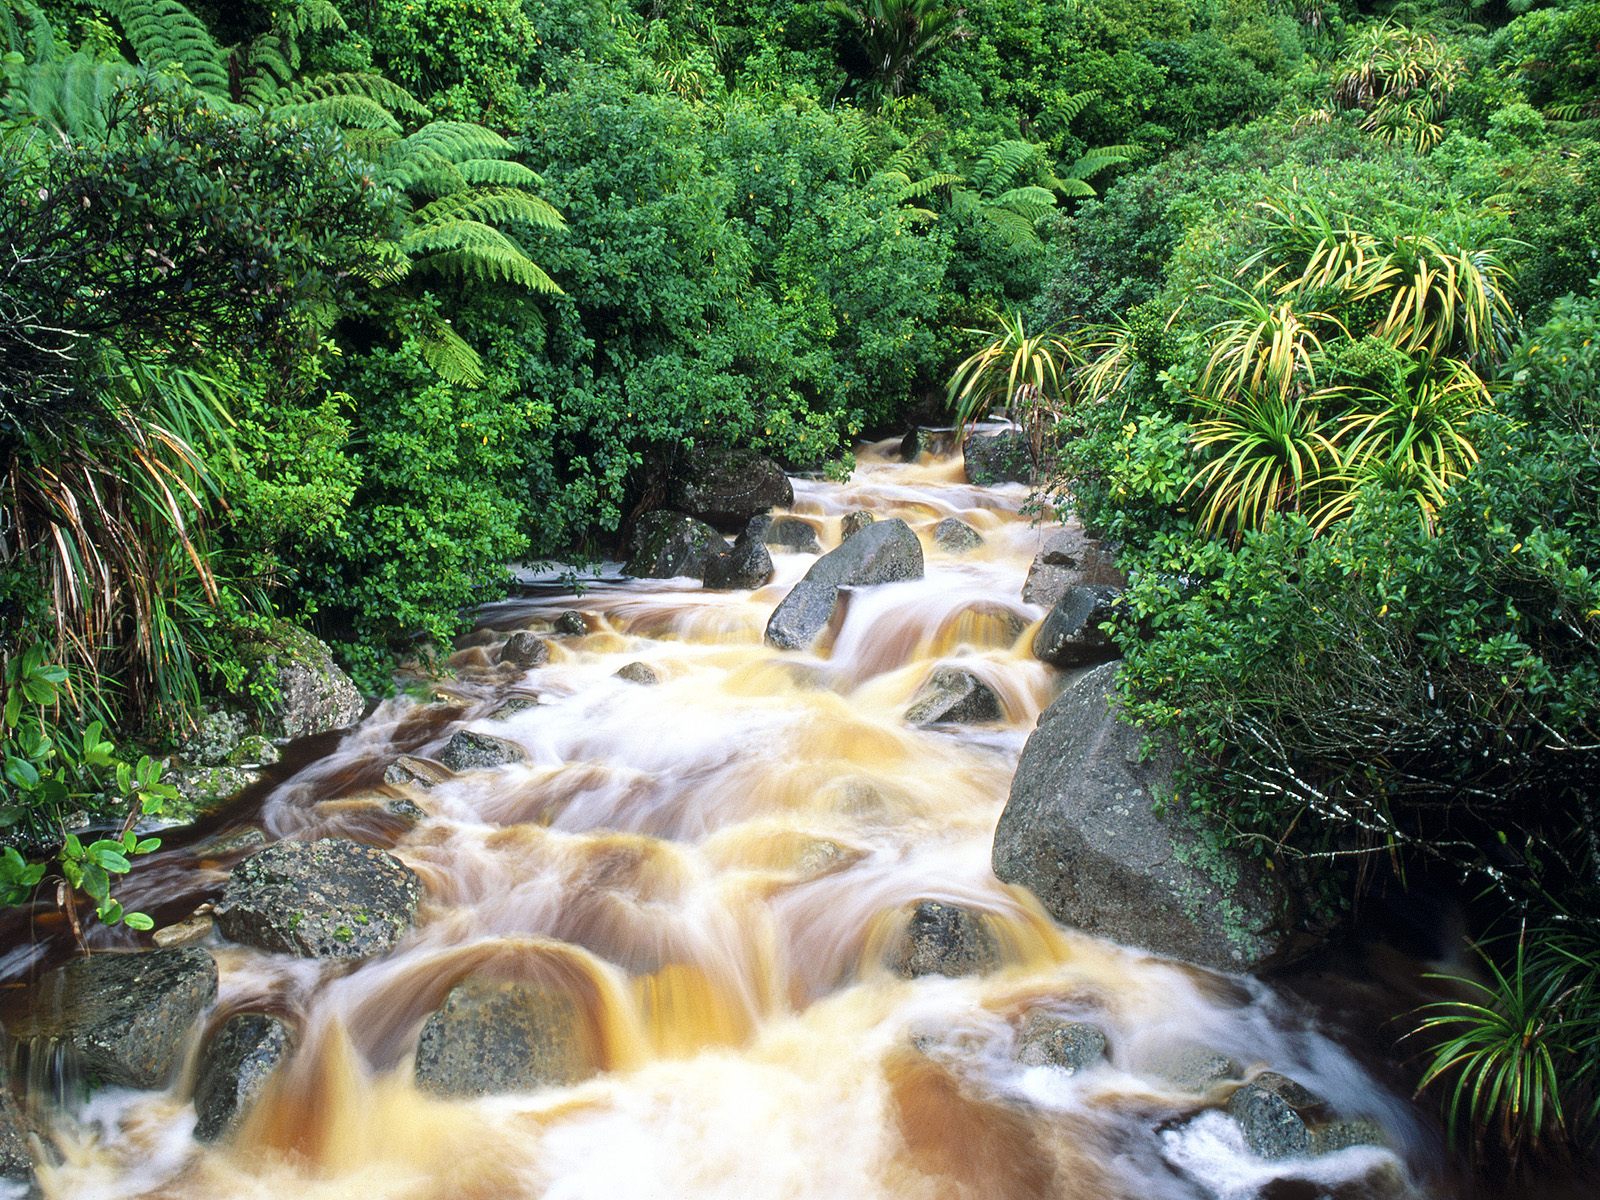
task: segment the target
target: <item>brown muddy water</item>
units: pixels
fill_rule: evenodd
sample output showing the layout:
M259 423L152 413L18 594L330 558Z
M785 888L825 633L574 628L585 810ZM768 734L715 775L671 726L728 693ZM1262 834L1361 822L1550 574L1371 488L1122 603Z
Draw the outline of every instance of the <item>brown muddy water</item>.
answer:
M53 1117L60 1162L40 1169L45 1195L66 1198L454 1200L458 1198L860 1200L1238 1200L1258 1196L1362 1196L1375 1171L1390 1178L1389 1195L1452 1197L1447 1159L1420 1114L1293 997L1257 980L1219 976L1057 928L1027 893L998 883L989 869L991 837L1025 738L1062 681L1027 650L1042 610L1019 601L1023 578L1044 534L1018 513L1025 489L969 487L958 458L899 464L889 444L869 449L846 484L797 480L795 510L831 549L851 509L904 518L924 539L927 577L860 591L817 653L778 652L762 644L767 616L815 556L775 552L776 578L757 592L713 593L685 581L598 581L576 597L546 589L486 609L434 699L389 699L347 734L315 742L226 818L141 862L123 891L128 904L174 921L220 891L230 861L188 847L247 820L279 838L350 836L389 847L421 876L426 892L417 928L387 955L351 966L265 954L212 939L222 984L210 1025L243 1008L288 1014L300 1030L298 1051L229 1145L195 1143L188 1076L164 1094L110 1090ZM582 999L606 1072L575 1086L474 1100L445 1100L415 1088L411 1068L422 1023L452 986L474 973L558 981ZM1194 1044L1298 1078L1348 1116L1372 1116L1388 1130L1396 1149L1353 1148L1285 1168L1251 1157L1230 1120L1162 1080L1159 1065L1177 1047ZM981 978L900 980L880 960L913 905L928 898L981 911L1003 946L1006 966ZM409 830L350 797L373 790L398 752L431 753L463 725L518 742L527 761L409 793L428 815ZM940 664L973 670L1003 698L1004 724L923 731L902 719L910 698ZM1109 1058L1077 1075L1016 1061L1018 1014L1039 1007L1102 1027ZM588 635L552 638L550 663L522 675L494 664L493 649L510 629L544 630L568 608L588 615ZM12 931L0 977L23 981L56 954L49 923ZM974 525L986 544L957 558L932 542L931 527L949 515ZM487 717L509 693L537 694L537 705L495 722ZM614 678L636 660L660 674L653 688Z

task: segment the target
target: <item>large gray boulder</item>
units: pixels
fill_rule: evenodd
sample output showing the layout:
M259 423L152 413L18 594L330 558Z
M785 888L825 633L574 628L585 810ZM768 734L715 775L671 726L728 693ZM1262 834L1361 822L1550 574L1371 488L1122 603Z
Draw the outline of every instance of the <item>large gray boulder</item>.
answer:
M751 590L764 586L773 576L774 566L770 553L760 538L745 534L738 538L731 549L711 559L705 566L704 583L707 588L721 590Z
M71 961L40 982L32 1010L9 1024L8 1033L13 1041L47 1040L67 1043L76 1053L93 1083L147 1089L164 1088L178 1066L183 1046L195 1021L216 996L218 979L216 964L206 950L191 947L134 953L103 953Z
M969 724L1003 720L1003 709L996 692L970 672L959 668L938 668L919 691L905 714L909 723L923 727L938 724Z
M802 649L810 646L826 628L839 602L839 589L921 578L925 570L921 545L912 529L901 519L892 519L869 524L813 563L809 571L776 608L766 628L766 642L780 649Z
M630 557L623 569L625 574L639 578L666 578L687 577L703 579L706 566L712 559L726 551L729 545L718 531L703 521L684 513L662 510L646 514L635 527L630 544Z
M960 977L981 974L996 968L1000 962L999 947L992 933L979 915L964 908L935 901L922 901L913 910L905 928L885 951L885 965L896 975L907 979L936 974L948 977Z
M797 517L785 516L774 518L770 515L762 514L751 518L742 536L755 537L768 546L795 552L820 553L821 545L815 528L808 522Z
M962 444L966 474L970 483L986 486L1010 482L1031 482L1034 472L1031 450L1026 436L1016 430L994 434L970 434Z
M1088 933L1226 971L1256 970L1282 950L1288 938L1285 895L1252 858L1211 846L1195 816L1170 807L1158 816L1153 807L1158 792L1170 792L1174 757L1168 748L1143 761L1143 732L1120 721L1114 702L1117 664L1105 664L1075 679L1042 716L1026 744L994 838L992 866L999 879L1029 888L1057 921Z
M1023 588L1022 599L1026 602L1048 607L1060 600L1070 588L1082 586L1126 587L1126 576L1116 567L1113 554L1074 521L1051 532L1034 558Z
M549 645L544 639L529 631L519 631L511 634L498 652L498 662L526 670L544 665L549 659Z
M1032 646L1033 655L1041 661L1062 668L1090 666L1120 658L1120 651L1114 641L1100 627L1113 617L1113 604L1119 594L1116 588L1101 586L1078 586L1069 589L1051 609L1035 635Z
M601 1065L597 1039L578 999L566 990L542 984L471 979L451 990L443 1007L428 1018L421 1035L414 1072L420 1088L442 1095L465 1096L527 1091L542 1087L571 1085L596 1073Z
M386 852L345 839L331 838L308 842L282 841L244 860L233 869L215 915L221 933L233 941L261 949L314 958L357 959L384 952L412 926L420 896L420 883L412 870Z
M291 1037L287 1024L276 1018L262 1013L240 1013L230 1018L209 1040L201 1058L193 1099L198 1118L194 1137L203 1142L212 1142L234 1130L290 1049Z
M669 506L730 532L740 529L754 515L776 507L787 507L793 504L792 484L775 462L747 449L704 449L689 454L679 469L669 495Z
M490 769L520 761L526 757L522 747L512 741L469 729L459 730L450 737L438 756L438 761L455 772Z

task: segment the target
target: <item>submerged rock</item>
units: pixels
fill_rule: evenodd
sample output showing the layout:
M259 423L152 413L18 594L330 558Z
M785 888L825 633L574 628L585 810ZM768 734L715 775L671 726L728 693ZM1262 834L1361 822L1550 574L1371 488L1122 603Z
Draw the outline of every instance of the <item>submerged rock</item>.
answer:
M766 642L780 649L801 649L810 646L825 629L839 601L840 587L867 586L922 577L924 569L922 548L915 534L903 520L891 519L869 525L812 564L804 579L779 603L767 625Z
M1107 1047L1107 1040L1103 1032L1096 1026L1036 1010L1029 1013L1018 1033L1016 1056L1019 1062L1029 1066L1053 1066L1072 1073L1085 1069L1103 1057Z
M964 554L984 545L984 538L969 525L954 516L940 521L933 529L934 542L949 553Z
M1000 961L998 944L980 916L964 908L935 901L922 901L914 909L905 929L886 951L884 964L895 974L907 979L936 974L948 977L960 977L984 973L997 967Z
M906 721L919 726L949 723L979 723L1002 720L1004 714L999 698L991 688L970 672L959 668L938 668L918 692L906 714Z
M680 468L668 498L670 506L730 532L741 527L754 515L772 508L789 507L793 502L793 487L781 468L773 461L747 449L705 449L690 453Z
M488 720L503 721L539 706L540 702L536 695L514 694L507 697L488 714Z
M1034 656L1041 661L1062 668L1090 666L1120 658L1120 651L1114 641L1100 627L1113 617L1113 604L1119 594L1115 588L1081 586L1070 588L1052 608L1035 635L1032 648Z
M758 538L741 535L732 548L708 561L704 573L704 584L707 588L723 590L752 590L763 586L773 577L774 565L766 545Z
M1240 1077L1240 1066L1235 1060L1199 1044L1187 1043L1168 1049L1153 1056L1146 1066L1147 1072L1179 1091L1203 1095L1219 1083Z
M514 742L470 729L462 729L453 734L438 755L439 762L452 771L459 772L489 769L521 761L526 757L522 748Z
M384 952L413 925L421 889L415 873L389 853L344 839L330 838L311 842L281 841L235 866L215 914L220 931L231 940L260 949L316 958L361 958Z
M1056 920L1094 935L1229 971L1255 970L1280 952L1287 942L1286 897L1255 860L1237 852L1215 848L1192 814L1171 809L1155 813L1156 792L1170 790L1174 760L1169 748L1144 761L1142 730L1121 723L1114 702L1117 665L1105 664L1074 680L1042 716L1027 742L995 834L991 865L1001 880L1030 888Z
M511 634L499 652L498 659L501 663L525 669L529 669L543 665L549 660L549 646L545 640L530 632L521 631Z
M589 632L587 620L583 614L574 610L569 610L562 613L554 623L553 628L556 633L568 636L583 636Z
M601 1067L599 1049L589 1018L575 996L562 989L541 984L470 979L451 990L443 1007L427 1019L419 1041L415 1070L418 1085L425 1090L444 1095L465 1096L527 1091L546 1086L567 1086L595 1074Z
M660 683L660 677L657 671L643 662L630 662L615 672L615 677L633 683L645 686L653 686Z
M974 433L966 438L962 447L968 481L974 485L986 486L1010 482L1030 482L1033 477L1034 466L1028 440L1021 432L1009 431L996 434L983 435Z
M631 541L631 555L623 569L625 574L638 578L665 578L688 577L702 580L709 560L726 551L727 543L717 530L704 522L680 512L658 511L644 515L635 527Z
M39 985L33 1010L9 1024L8 1034L15 1042L46 1039L65 1042L75 1051L93 1083L155 1090L166 1085L179 1064L181 1051L195 1021L216 996L218 977L215 961L204 949L188 947L132 953L103 953L73 960L51 974Z
M874 513L864 510L857 510L846 514L841 519L841 543L877 521Z
M1048 607L1054 605L1070 588L1082 586L1126 587L1126 577L1115 565L1114 556L1100 541L1088 535L1079 523L1073 522L1052 532L1035 557L1023 588L1022 599L1026 602Z
M233 1130L265 1086L274 1070L289 1052L291 1041L288 1027L278 1018L258 1013L241 1013L230 1018L211 1038L202 1054L193 1100L198 1118L194 1134L199 1141L212 1142Z

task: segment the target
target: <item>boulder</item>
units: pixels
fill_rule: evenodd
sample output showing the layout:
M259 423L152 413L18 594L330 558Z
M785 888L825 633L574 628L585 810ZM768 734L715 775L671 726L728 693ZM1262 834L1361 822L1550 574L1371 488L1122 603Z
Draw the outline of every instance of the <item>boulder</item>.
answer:
M281 760L281 752L275 743L262 734L249 734L242 739L229 755L227 761L229 765L248 769L269 766Z
M307 631L280 621L266 640L243 649L242 653L268 678L275 681L278 697L268 710L262 727L268 735L289 740L349 727L362 715L365 701L349 676L336 664L327 645Z
M503 721L539 706L540 702L537 696L522 694L515 694L507 697L488 714L488 720Z
M1069 589L1052 608L1034 636L1032 650L1036 659L1061 668L1085 667L1111 661L1121 656L1117 645L1100 627L1113 617L1113 604L1119 594L1116 588L1081 586Z
M1285 894L1252 857L1215 847L1193 813L1154 809L1155 794L1170 792L1175 755L1166 746L1146 761L1141 730L1121 723L1114 701L1117 664L1104 664L1075 679L1042 716L1026 744L995 834L991 864L1000 880L1029 888L1056 920L1087 933L1227 971L1252 971L1278 955L1288 940Z
M274 1070L289 1052L291 1041L289 1029L280 1019L260 1013L241 1013L230 1018L209 1040L201 1058L193 1099L198 1118L194 1133L199 1141L210 1142L232 1132L266 1084Z
M469 729L462 729L453 734L438 755L438 761L453 772L491 769L523 760L526 756L522 748L514 742Z
M653 668L642 662L630 662L615 672L615 677L633 683L645 686L652 686L660 683L660 676Z
M502 663L523 669L530 669L544 665L549 659L549 647L545 640L530 632L522 631L512 634L499 651L498 660Z
M162 816L168 822L189 822L222 809L237 794L259 781L262 772L247 767L223 765L208 767L175 766L163 775L162 781L176 789L177 797L166 804Z
M219 929L230 940L261 949L314 958L357 959L384 952L413 925L421 889L416 874L391 854L345 839L332 838L309 842L281 841L234 866L215 914Z
M974 528L954 516L942 520L934 527L933 536L935 543L948 552L956 554L964 554L984 545L984 539Z
M0 1180L21 1185L31 1190L34 1180L34 1171L27 1123L14 1101L4 1074L0 1072Z
M76 1053L93 1083L145 1089L163 1088L175 1072L191 1027L217 994L218 972L211 955L201 948L189 947L130 953L101 953L71 961L40 982L31 1011L9 1024L7 1032L15 1042L44 1040L67 1043Z
M1025 435L1017 431L1007 431L997 434L971 434L965 440L962 447L967 477L971 484L986 486L1011 482L1031 482L1034 471L1030 445Z
M907 722L919 726L955 723L969 724L1003 720L1004 713L999 699L994 691L970 672L957 668L938 668L918 692L906 714Z
M981 974L997 967L1000 961L999 945L980 916L964 908L935 901L922 901L915 907L905 928L885 952L885 964L894 974L907 979L936 974L948 977L960 977Z
M230 710L211 710L201 716L195 727L179 746L179 754L186 763L196 766L218 766L226 764L249 732L250 720L244 713Z
M1264 1158L1275 1159L1300 1156L1311 1152L1310 1124L1325 1107L1318 1097L1290 1078L1274 1072L1262 1072L1234 1092L1227 1105L1227 1111L1239 1125L1252 1152Z
M587 620L582 613L569 609L558 616L553 625L554 631L559 634L569 636L582 636L587 634L589 630Z
M816 530L809 522L793 517L781 517L759 516L752 519L746 530L746 536L757 536L765 545L793 552L821 553L821 545Z
M442 1008L430 1016L422 1029L414 1072L420 1088L437 1094L463 1096L529 1091L542 1087L571 1085L595 1074L601 1065L598 1043L590 1021L576 997L564 989L539 984L471 979L451 990Z
M639 578L665 578L688 577L702 579L708 561L727 550L727 542L714 528L702 521L682 513L663 510L646 514L636 525L630 542L631 554L623 569L625 574Z
M868 526L875 523L876 517L874 513L864 510L858 510L845 514L841 519L841 543Z
M412 785L426 789L450 779L450 772L434 762L412 755L400 755L384 770L383 782L397 786Z
M1029 1066L1054 1066L1072 1074L1084 1069L1101 1059L1106 1052L1107 1041L1103 1031L1090 1024L1066 1019L1043 1011L1036 1010L1029 1013L1018 1033L1016 1056L1018 1061Z
M704 584L707 588L723 590L752 590L763 586L773 577L774 567L771 556L765 544L758 538L742 535L735 541L732 548L708 561L704 573Z
M792 484L775 462L747 449L705 449L690 453L679 469L669 495L669 506L730 532L739 529L754 515L772 508L789 507L793 502Z
M1048 607L1054 605L1071 587L1084 586L1126 587L1126 576L1115 566L1114 555L1096 539L1089 536L1079 524L1074 522L1053 531L1035 557L1023 588L1022 598L1025 602Z
M812 564L805 577L776 607L766 629L766 642L780 649L802 649L810 646L825 629L839 602L838 592L841 587L868 586L923 577L924 566L921 544L904 520L892 519L870 524Z

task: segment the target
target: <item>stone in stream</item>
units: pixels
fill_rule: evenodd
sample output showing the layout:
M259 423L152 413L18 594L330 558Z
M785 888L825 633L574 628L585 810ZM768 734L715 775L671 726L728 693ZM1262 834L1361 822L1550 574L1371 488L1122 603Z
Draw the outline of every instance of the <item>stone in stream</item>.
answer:
M636 684L646 686L653 686L660 683L660 676L653 668L642 662L630 662L615 672L615 677Z
M840 519L841 543L860 531L876 522L876 516L872 512L864 510L857 510L846 514Z
M948 977L960 977L981 974L997 967L1000 961L999 947L981 916L964 908L935 901L922 901L914 909L904 930L890 945L885 954L885 964L894 974L907 979L936 974Z
M775 462L747 449L705 449L691 452L680 466L667 502L674 508L730 532L740 529L753 515L771 509L793 505L793 490L789 479Z
M31 1191L34 1183L34 1169L26 1121L12 1098L8 1081L0 1071L0 1180L23 1185Z
M73 960L51 974L38 986L32 1010L9 1024L7 1032L13 1043L46 1040L65 1043L75 1052L92 1083L154 1090L165 1086L178 1066L183 1046L195 1021L217 995L218 975L213 957L201 948L187 947L131 953L101 953Z
M385 770L383 777L385 783L398 786L411 785L427 789L449 780L451 776L449 771L437 764L417 756L407 754L398 756Z
M198 1119L194 1131L196 1139L209 1143L233 1131L266 1084L274 1070L287 1055L291 1045L290 1031L283 1021L262 1013L240 1013L230 1018L209 1040L201 1057L193 1100Z
M214 932L215 923L208 911L197 913L156 930L151 935L152 942L158 947L164 949L190 945L204 940Z
M503 699L488 715L488 720L503 721L539 706L540 701L536 695L522 694L512 694Z
M1036 1010L1029 1013L1018 1033L1016 1059L1027 1066L1053 1066L1071 1073L1081 1071L1099 1060L1106 1054L1107 1040L1103 1032L1094 1025L1057 1016L1047 1012Z
M1227 971L1253 971L1284 951L1289 935L1284 892L1255 859L1236 851L1216 848L1197 815L1171 808L1157 814L1154 801L1172 790L1175 754L1164 744L1147 760L1143 753L1144 731L1122 723L1114 701L1117 664L1104 664L1071 681L1061 696L1044 712L1026 744L995 834L991 866L1002 881L1028 887L1056 920L1090 934Z
M1238 1124L1251 1151L1264 1159L1277 1159L1327 1153L1358 1145L1384 1146L1386 1140L1380 1127L1368 1120L1336 1120L1327 1102L1287 1076L1271 1071L1259 1073L1233 1093L1226 1110Z
M1089 536L1080 524L1072 522L1050 533L1032 563L1022 591L1022 601L1047 607L1052 606L1071 588L1081 586L1126 587L1126 576L1115 566L1114 555L1098 540Z
M541 1087L571 1085L596 1073L601 1067L599 1048L588 1017L574 995L563 989L543 984L470 979L451 990L443 1007L428 1018L419 1041L415 1069L417 1083L423 1090L450 1096L470 1096L534 1090Z
M1080 586L1069 589L1052 608L1035 634L1032 646L1034 657L1045 663L1062 668L1084 667L1110 661L1121 656L1119 647L1100 627L1112 618L1114 602L1120 593L1116 588Z
M755 537L768 546L794 552L821 553L821 545L815 528L807 521L794 517L786 516L774 518L769 515L762 514L751 518L743 536Z
M795 586L773 612L766 629L766 642L779 649L801 649L809 647L826 628L839 602L839 589L922 578L924 569L922 547L915 534L903 520L891 519L870 524L813 563L803 580Z
M438 756L438 761L453 772L491 769L521 761L527 757L521 746L506 739L464 728L451 735Z
M940 521L933 529L933 538L936 544L948 552L956 554L965 554L984 545L984 539L973 527L953 516Z
M588 623L583 614L574 610L567 610L560 614L554 623L553 628L556 633L568 636L582 636L588 633Z
M630 542L631 554L623 568L624 574L638 578L664 578L687 577L703 579L707 563L728 549L727 541L709 524L683 513L662 510L645 514L636 525Z
M1208 1093L1217 1084L1240 1077L1241 1068L1235 1060L1198 1043L1181 1043L1150 1056L1144 1066L1144 1072L1155 1077L1179 1091L1198 1094Z
M1016 431L1007 431L996 434L971 434L964 441L962 446L966 473L970 483L983 486L1012 482L1031 482L1034 471L1031 450L1026 436Z
M414 923L421 887L415 873L391 854L338 837L308 842L282 841L236 865L215 912L220 932L233 941L260 949L314 958L351 959L368 957L388 950Z
M992 689L969 671L947 667L937 669L918 692L906 714L906 720L913 725L926 726L937 724L970 724L1003 720L1004 714L999 698Z
M529 669L543 665L549 660L549 647L545 640L530 632L520 631L510 635L499 651L498 662L524 669Z
M773 577L774 567L769 551L760 538L742 534L730 549L708 561L704 573L704 586L711 589L726 590L753 590L763 586Z

